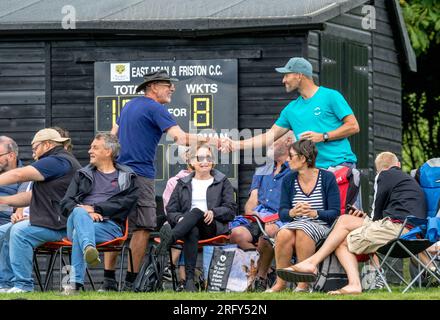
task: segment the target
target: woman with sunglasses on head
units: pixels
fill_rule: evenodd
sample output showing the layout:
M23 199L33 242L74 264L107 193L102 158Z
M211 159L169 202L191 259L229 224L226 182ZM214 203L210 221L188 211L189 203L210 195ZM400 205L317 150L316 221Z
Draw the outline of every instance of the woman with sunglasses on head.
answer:
M289 152L289 166L293 171L284 177L282 188L279 215L281 221L286 223L277 233L275 243L275 256L277 270L291 265L291 259L294 254L299 262L314 254L318 242L326 237L332 224L340 214L340 198L339 191L334 174L328 171L316 168L315 163L318 153L314 142L307 140L299 140L291 145ZM275 285L267 291L276 292L284 290L287 283L278 276ZM301 292L309 291L307 283L298 283L295 292Z
M198 241L228 233L228 223L233 220L236 214L237 205L234 201L233 188L227 177L222 173L214 168L214 161L212 152L209 146L201 145L190 150L190 157L189 164L193 171L190 175L179 179L166 208L168 224L164 224L160 231L161 242L158 248L159 253L166 254L171 244L178 240L184 240L183 249L185 257L185 270L186 276L185 291L196 291L194 280L194 272L196 264L198 247Z

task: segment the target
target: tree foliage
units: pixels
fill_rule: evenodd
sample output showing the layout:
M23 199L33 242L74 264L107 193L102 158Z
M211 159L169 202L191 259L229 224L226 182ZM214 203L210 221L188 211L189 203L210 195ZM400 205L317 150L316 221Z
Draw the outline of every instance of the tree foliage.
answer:
M440 58L440 0L400 0L410 39L417 56L418 73L403 73L403 111L402 115L403 125L403 162L406 170L418 167L429 158L440 157L440 85L439 80L440 68L438 59Z

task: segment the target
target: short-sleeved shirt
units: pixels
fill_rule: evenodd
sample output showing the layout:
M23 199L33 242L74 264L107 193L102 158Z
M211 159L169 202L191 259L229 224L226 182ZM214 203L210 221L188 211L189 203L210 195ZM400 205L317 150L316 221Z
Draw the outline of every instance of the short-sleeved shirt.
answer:
M150 98L144 96L132 99L123 107L120 117L116 120L119 127L118 132L118 136L121 147L118 162L130 166L136 174L147 178L154 179L155 175L154 161L156 153L157 146L163 133L171 127L177 125L176 122L165 106L157 102Z
M279 118L275 124L284 128L292 129L298 140L304 131L312 131L320 133L329 132L335 130L343 125L343 118L354 113L345 99L338 91L320 86L315 94L310 99L305 99L301 96L289 103L282 111ZM318 154L316 162L316 167L326 169L331 166L336 166L346 162L356 163L357 159L351 148L348 138L341 139L317 143Z
M66 158L54 155L50 155L39 160L30 165L37 169L44 178L45 181L50 181L56 179L65 175L71 170L72 166L70 162Z
M272 163L264 167L257 168L255 173L253 177L252 183L250 188L250 192L253 190L258 189L258 205L255 211L259 211L271 213L275 213L279 211L281 188L283 178L291 171L287 162L286 162L282 165L281 170L278 174L274 175L275 170L276 168L274 164Z
M106 201L114 195L120 192L118 181L119 171L117 170L111 173L104 173L98 170L93 170L94 181L92 191L83 199L82 203L86 205L92 205L100 203Z

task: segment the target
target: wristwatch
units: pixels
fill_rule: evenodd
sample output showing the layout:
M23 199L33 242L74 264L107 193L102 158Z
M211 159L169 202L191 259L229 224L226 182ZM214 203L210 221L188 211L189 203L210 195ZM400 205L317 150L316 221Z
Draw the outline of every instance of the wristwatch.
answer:
M327 132L323 133L323 140L324 142L328 142L329 138L329 136Z

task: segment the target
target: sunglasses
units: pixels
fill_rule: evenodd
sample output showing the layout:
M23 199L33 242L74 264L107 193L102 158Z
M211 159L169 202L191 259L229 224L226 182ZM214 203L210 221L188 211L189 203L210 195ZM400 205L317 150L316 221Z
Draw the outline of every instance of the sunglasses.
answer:
M213 163L213 158L210 156L196 156L194 157L193 158L193 159L197 159L198 162L202 162L206 160L206 161L211 163L212 161Z

